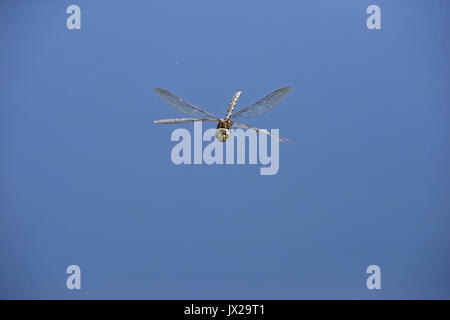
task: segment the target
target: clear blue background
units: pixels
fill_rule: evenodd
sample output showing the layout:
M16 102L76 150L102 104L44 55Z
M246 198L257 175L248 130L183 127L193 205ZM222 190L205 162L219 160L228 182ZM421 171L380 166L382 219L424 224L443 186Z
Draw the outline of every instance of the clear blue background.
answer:
M0 298L248 299L365 298L450 298L450 196L450 110L450 3L446 1L113 1L9 1L0 3ZM238 106L248 105L274 90L287 85L294 87L289 95L276 109L247 122L263 128L279 128L281 136L294 140L293 144L280 144L280 172L275 176L260 176L259 165L174 165L170 159L172 126L154 125L156 119L181 116L154 93L154 87L162 87L222 117L234 91L244 91ZM66 290L66 268L73 263L82 269L82 290ZM366 268L373 263L382 267L381 291L366 289ZM82 12L82 30L66 29L66 7L78 3ZM366 9L371 3L381 6L382 30L367 30Z

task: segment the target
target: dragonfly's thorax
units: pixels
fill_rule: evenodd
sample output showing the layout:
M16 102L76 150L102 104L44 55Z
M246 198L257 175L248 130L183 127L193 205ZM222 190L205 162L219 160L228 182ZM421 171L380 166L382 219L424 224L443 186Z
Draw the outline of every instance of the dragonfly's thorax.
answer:
M230 134L231 134L229 129L231 128L232 124L231 120L227 118L224 119L220 120L219 119L215 136L220 142L224 142L229 138Z
M226 119L219 120L218 122L217 129L222 128L226 129L230 129L232 125L232 123L230 119L224 118Z

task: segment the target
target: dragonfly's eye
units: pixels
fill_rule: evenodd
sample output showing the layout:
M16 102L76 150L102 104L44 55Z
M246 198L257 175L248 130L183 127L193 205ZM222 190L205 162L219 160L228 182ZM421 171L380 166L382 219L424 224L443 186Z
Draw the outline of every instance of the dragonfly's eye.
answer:
M215 134L216 139L220 141L220 142L224 142L228 139L230 135L230 131L228 129L222 128L218 128Z

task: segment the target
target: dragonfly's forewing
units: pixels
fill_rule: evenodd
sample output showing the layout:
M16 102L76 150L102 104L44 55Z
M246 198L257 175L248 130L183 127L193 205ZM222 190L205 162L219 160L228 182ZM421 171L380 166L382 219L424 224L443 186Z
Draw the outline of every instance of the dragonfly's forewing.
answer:
M233 121L233 125L235 125L235 126L247 129L252 129L259 133L260 132L280 140L284 142L289 142L289 140L277 136L272 134L265 130L254 127L238 122Z
M232 118L246 118L255 116L263 113L270 110L282 100L290 92L291 88L289 87L285 87L277 90L263 98L257 102L239 111L232 116Z
M197 121L206 121L215 122L219 121L214 119L208 118L178 118L174 119L165 119L154 121L154 123L161 124L174 124L187 123L191 123Z
M217 117L199 107L195 106L184 100L176 96L167 90L158 88L154 89L158 95L166 102L172 106L179 111L185 114L190 116L199 118L207 116L215 120L219 120Z

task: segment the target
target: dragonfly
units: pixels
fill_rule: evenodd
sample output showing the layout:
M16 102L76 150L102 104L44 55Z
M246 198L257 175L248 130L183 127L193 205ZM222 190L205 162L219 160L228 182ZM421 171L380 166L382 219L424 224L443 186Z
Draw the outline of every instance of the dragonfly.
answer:
M233 114L241 95L243 91L237 91L233 96L228 106L226 115L222 119L217 117L209 112L182 99L167 90L158 88L155 89L156 93L167 103L179 111L191 117L191 118L164 119L153 121L158 124L177 124L192 123L196 121L209 122L217 122L217 129L215 135L216 139L221 142L225 142L230 136L230 129L234 126L245 129L251 129L262 133L280 140L284 142L288 142L288 140L274 135L263 129L260 129L243 123L235 121L235 119L242 119L252 117L267 112L277 105L281 100L285 98L290 91L292 87L283 87L271 93L255 103L248 106L238 111Z

